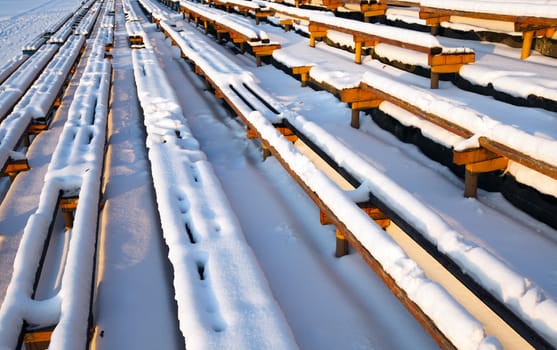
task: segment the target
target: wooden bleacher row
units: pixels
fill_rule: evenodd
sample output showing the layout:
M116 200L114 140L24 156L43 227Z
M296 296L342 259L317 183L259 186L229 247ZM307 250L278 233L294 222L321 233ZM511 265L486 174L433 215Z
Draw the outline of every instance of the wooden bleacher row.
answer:
M76 35L88 35L88 30L91 26L90 22L94 22L98 15L98 10L94 9L89 15L80 16L79 20L75 19L75 16L71 17L65 25L56 25L60 29L54 33L49 32L49 38L47 42L41 41L40 44L33 42L33 50L28 51L24 56L30 57L24 60L19 64L15 63L11 66L6 67L13 72L6 76L0 87L0 121L4 119L13 109L16 104L33 82L56 53L62 44L67 41L73 25L81 26L81 19L85 23L84 27L76 32ZM35 48L35 44L40 45ZM24 46L24 52L26 51Z
M0 121L4 119L12 111L14 107L34 81L39 75L41 71L48 63L60 48L60 45L56 44L45 44L35 53L28 59L13 73L6 79L0 88Z
M272 14L271 9L264 4L259 2L244 0L208 0L209 4L211 4L215 7L222 8L227 12L230 12L231 10L235 10L246 16L251 13L252 13L256 20L256 24L260 23L261 19L265 19Z
M78 62L85 49L85 40L88 34L74 34L67 39L59 48L50 62L44 68L33 73L35 78L27 79L31 83L36 77L36 80L21 98L10 113L6 115L0 126L0 176L7 176L13 180L18 173L30 169L27 159L16 151L21 147L28 147L33 139L31 135L35 136L48 128L53 117L60 104L65 90L74 73ZM98 40L105 42L105 56L111 58L110 52L113 43L114 11L107 10L114 1L107 1L103 13ZM14 75L12 79L22 80L22 76ZM48 94L36 92L46 90L48 86ZM60 30L65 31L64 26L60 26ZM93 18L97 18L98 12ZM56 36L57 32L51 35Z
M0 66L0 84L3 84L9 76L11 76L27 59L31 56L28 54L23 54L17 56Z
M257 281L265 277L253 268L257 265L250 264L251 256L244 253L247 246L237 219L226 200L206 201L207 197L216 198L225 198L213 169L188 126L179 101L154 51L149 48L132 50L133 70L147 137L146 141L163 238L168 248L168 256L174 274L173 285L176 297L179 329L187 340L192 333L200 334L204 332L215 334L215 323L198 317L190 305L199 303L199 299L195 297L197 289L206 289L206 283L217 283L221 288L242 291L249 287L251 296L247 298L241 293L217 300L219 307L227 310L227 315L235 319L232 327L225 321L218 329L219 335L218 339L209 335L197 341L196 347L222 349L232 344L239 349L251 348L260 339L266 339L270 336L277 338L272 344L282 349L296 348L288 327L284 327L280 317L274 317L281 312L274 304L274 299L264 285ZM218 259L207 265L215 253L222 254L232 247L230 258L224 264L244 264L241 270L227 272L226 276L213 272L220 269ZM249 334L239 338L236 329L249 329ZM263 325L259 321L264 318L274 320ZM212 214L210 218L203 214L209 209ZM166 28L164 19L160 26Z
M428 63L431 70L431 89L438 88L440 74L449 73L458 73L462 65L475 62L475 54L471 48L455 48L443 47L436 38L428 34L400 28L395 28L378 24L362 23L352 20L326 16L312 16L309 23L310 39L310 46L314 47L316 39L326 37L328 31L332 30L347 34L352 35L355 45L355 63L361 63L362 47L369 46L375 46L379 44L386 44L426 54Z
M248 137L259 139L265 155L273 154L277 159L322 211L320 216L322 224L334 224L337 228L337 257L347 253L347 241L351 244L365 260L378 274L411 312L419 318L420 322L443 348L453 348L451 342L439 327L433 323L424 310L410 299L392 277L382 269L380 262L374 258L343 221L350 219L337 213L324 198L322 191L326 191L330 188L311 188L305 175L313 178L318 174L308 175L306 165L302 166L304 175L300 175L285 159L287 153L293 149L283 144L296 141L298 137L285 120L291 113L261 89L248 74L231 64L223 65L222 60L226 58L203 42L198 43L194 33L176 27L163 21L160 26L166 36L172 38L171 43L178 46L182 53L182 57L190 61L195 66L195 72L204 78L208 86L213 89L216 97L224 100L227 104L246 124ZM367 216L373 226L366 230L367 235L389 224L390 220L376 207L369 203L355 203L351 200L354 205L353 210ZM350 218L360 215L351 211ZM226 80L219 76L227 76ZM320 176L326 176L319 172Z
M145 47L146 43L145 37L145 33L141 24L141 20L137 15L131 4L130 0L123 0L123 9L125 16L126 20L125 24L128 40L129 47L133 49L137 48L141 48ZM144 11L148 11L141 3L140 4L144 10ZM151 14L149 13L150 18L152 18Z
M65 89L74 73L79 58L84 50L85 36L77 35L70 38L60 49L58 54L41 73L37 80L15 107L13 112L8 115L0 125L0 167L2 176L8 176L12 179L20 172L30 169L26 158L12 156L12 152L17 151L22 144L28 146L31 141L28 135L35 135L48 128L53 115L61 103L61 99ZM37 94L47 87L51 94Z
M89 6L84 6L81 10L79 15L80 19L78 23L74 26L73 33L76 34L80 34L89 37L100 13L102 3L95 0L96 1L90 1L91 5Z
M310 19L311 15L315 13L313 10L301 9L296 7L288 6L274 2L264 1L260 3L265 14L267 13L267 9L271 10L269 16L275 16L280 17L280 23L285 29L287 31L295 24L309 24ZM237 1L241 0L225 0L228 5L231 6L236 5ZM334 13L323 13L320 15L327 15L334 16Z
M503 2L499 3L501 9L499 13L478 10L472 11L457 8L451 8L451 1L446 1L442 3L447 6L432 5L427 1L422 2L416 1L381 0L372 2L362 1L360 4L360 11L367 22L372 17L385 16L388 6L419 7L419 18L426 21L426 25L431 27L432 34L437 34L439 26L441 22L450 22L452 17L462 17L474 19L491 20L513 23L515 31L522 33L523 42L520 59L527 59L530 55L534 37L541 37L552 38L556 32L557 26L557 16L551 14L549 9L546 17L521 14L509 14L505 11L506 7L513 7L519 5L535 6L537 4L517 3L512 1L507 4ZM323 6L333 11L342 6L353 1L333 0L323 0ZM296 7L303 3L311 3L311 0L296 0ZM553 8L557 11L557 7Z
M111 51L114 45L114 37L115 21L115 17L114 0L109 0L111 1L107 1L106 7L104 9L105 12L101 19L100 31L98 35L104 37L105 47L105 53L107 57L111 57Z
M180 3L180 10L185 18L187 17L188 21L194 20L196 27L201 22L207 34L210 27L216 32L219 41L222 34L227 34L235 44L239 44L241 49L245 50L245 45L249 45L253 53L256 57L256 62L259 67L263 57L271 56L273 51L280 48L280 44L270 40L266 33L255 27L248 22L238 17L216 9L182 0Z
M464 196L469 197L476 197L478 174L496 171L504 171L507 167L509 161L513 161L551 178L557 180L557 166L532 157L501 143L482 136L479 140L479 148L462 151L453 151L453 162L457 165L464 165L466 170ZM426 111L399 97L385 90L378 84L370 84L371 79L361 82L359 87L344 90L339 93L341 101L351 104L353 112L352 117L352 127L359 127L359 111L372 108L377 108L383 101L387 101L454 134L466 139L473 137L474 133L465 127L450 121L448 116L442 116ZM432 97L431 101L438 101Z
M498 161L489 161L489 165L482 163L474 164L478 161L464 160L455 153L455 164L465 165L467 169L466 176L465 195L475 197L477 189L477 173L487 172L505 169L507 164L503 159L509 159L524 165L550 177L557 179L555 167L540 160L536 160L517 151L503 151L504 145L482 138L482 148L485 148L487 144L491 145L492 151L502 155ZM445 49L439 46L430 46L420 45L384 38L380 38L384 42L401 47L407 48L426 53L432 68L432 77L431 88L437 88L438 73L446 73L457 72L462 65L474 61L474 54L465 48ZM354 41L366 42L363 38L378 40L377 36L372 36L361 30L356 31L347 20L335 18L330 20L327 16L319 16L320 21L315 21L315 17L310 17L310 33L312 29L312 22L317 35L323 35L325 31L330 29L352 34L356 37L362 36ZM358 126L359 111L370 108L376 108L384 100L396 100L393 96L384 99L370 98L368 93L361 90L354 95L350 92L342 92L341 99L345 102L350 103L353 113L352 124ZM448 130L466 138L471 136L469 132L461 127L449 123L440 118L435 118L436 121ZM305 66L293 67L293 73L301 75L302 85L307 82L311 65ZM405 104L406 109L412 112L413 108L410 104ZM284 5L274 6L270 5L272 11ZM235 4L237 0L229 0L228 4ZM424 41L429 40L432 36L428 36ZM358 28L364 24L357 24Z
M355 53L354 60L357 64L362 62L362 48L381 44L386 44L421 53L427 56L428 64L431 70L431 88L438 88L439 75L447 73L458 73L462 65L473 63L475 59L475 55L472 49L459 47L443 47L434 36L406 29L389 27L385 25L362 23L358 21L340 18L317 11L299 9L269 2L262 2L260 7L265 9L265 16L272 14L287 18L280 21L287 31L295 21L307 23L310 34L310 46L314 47L316 40L326 37L329 30L352 35L355 46ZM215 3L224 4L229 8L235 6L241 6L244 0L214 0ZM298 68L303 70L308 68Z
M15 268L0 314L0 323L11 327L0 327L0 348L46 348L69 349L86 348L88 328L91 324L91 292L83 286L93 285L98 214L106 137L111 76L111 64L105 54L106 44L104 36L96 36L87 43L87 61L68 110L68 118L61 133L58 143L50 161L36 211L27 221L15 259ZM72 229L63 265L64 273L60 289L47 299L36 299L36 290L54 228L53 223L60 211L64 216L66 229ZM45 321L45 310L54 310L55 317L48 316ZM85 37L81 34L79 41L84 43ZM14 333L15 329L20 331L20 336Z
M545 37L550 38L555 34L557 26L557 17L554 12L553 18L547 17L539 17L520 15L511 15L500 13L479 12L474 12L445 8L426 6L420 6L419 15L420 19L426 20L426 23L432 27L432 31L435 32L437 26L444 21L450 21L451 16L455 16L479 19L500 21L514 23L514 31L522 33L523 41L521 53L521 59L525 59L529 57L534 37ZM501 3L500 6L503 10L505 6L513 6L516 4L508 3L510 4ZM553 8L557 11L557 5ZM451 2L446 2L449 6Z

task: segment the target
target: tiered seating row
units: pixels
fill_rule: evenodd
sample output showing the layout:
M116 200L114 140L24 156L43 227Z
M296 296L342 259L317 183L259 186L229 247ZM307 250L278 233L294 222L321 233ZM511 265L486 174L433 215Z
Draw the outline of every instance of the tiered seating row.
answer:
M421 19L425 19L427 24L434 28L444 21L450 21L450 16L457 16L471 18L493 20L513 23L515 31L522 33L523 38L523 42L521 54L521 59L525 59L529 57L534 37L545 37L550 38L555 34L557 26L557 4L547 3L534 3L530 1L519 2L515 1L504 2L500 1L493 3L488 2L455 0L451 1L427 0L422 0L420 3L420 11L419 15Z
M84 5L80 8L79 13L73 16L66 25L56 24L57 32L52 33L50 28L48 31L48 42L46 34L40 35L40 41L34 41L22 50L32 56L23 63L8 77L4 81L0 87L0 120L4 119L12 110L17 102L23 95L33 82L56 53L61 45L65 42L70 35L72 27L76 26L74 33L80 35L88 35L88 34L98 15L98 4L94 4L90 3ZM97 7L88 11L92 5ZM13 71L13 66L8 68Z
M265 278L257 266L257 262L245 241L238 222L223 193L218 180L187 125L178 100L151 47L133 49L132 55L137 92L142 109L147 135L146 141L163 235L169 250L169 257L175 276L173 280L178 310L179 327L186 340L187 347L224 349L232 345L240 349L254 348L259 349L269 348L269 344L280 349L297 349L296 343L271 293L266 286ZM218 291L212 292L212 286L219 286ZM221 315L220 310L226 310L226 315ZM229 266L241 266L240 270ZM207 306L212 310L205 314Z
M48 42L26 62L29 62L10 77L2 87L5 91L0 97L0 103L6 116L0 127L0 174L13 179L18 173L29 169L29 165L24 154L18 150L23 149L30 144L31 139L28 135L35 135L48 128L53 115L60 104L63 93L75 68L76 63L83 50L87 34L75 34L68 36L67 29L78 25L78 20L70 20L64 25L59 26L59 32L52 33ZM105 43L106 49L110 49L112 42L114 15L105 10L103 16L100 36ZM97 4L92 4L92 14L84 13L72 16L82 18L88 23L86 27L90 28L100 12ZM55 44L49 43L52 38ZM107 4L114 3L108 0ZM14 104L13 110L9 107Z
M314 47L316 39L325 37L328 31L332 30L352 35L355 45L355 63L361 63L362 47L369 46L375 46L381 43L391 45L425 54L431 70L431 88L438 89L439 74L446 73L458 73L462 65L475 62L475 55L472 49L459 47L445 47L433 36L428 34L400 28L396 28L378 24L362 23L352 20L315 14L310 17L309 29L310 33L310 46Z
M0 84L3 84L9 76L15 72L30 56L26 54L22 54L13 58L7 62L0 66Z
M49 329L50 348L63 349L82 349L86 347L90 320L90 302L96 245L99 199L105 147L109 96L111 80L111 62L105 58L105 42L101 39L92 42L89 58L68 112L68 119L62 131L59 142L54 152L48 169L36 212L29 219L25 227L15 260L13 273L0 314L0 348L15 348L24 322L28 327L22 331L29 335L36 329ZM71 231L63 266L64 271L59 290L52 297L42 300L35 299L35 290L40 273L42 257L46 254L58 209L63 211L66 221L66 228ZM30 336L24 338L31 344L36 338Z
M263 3L245 0L210 0L209 3L216 7L224 8L226 12L230 12L231 10L235 10L241 13L245 16L250 13L254 16L256 20L256 24L259 24L261 19L265 19L273 13L270 8Z
M214 29L217 34L217 39L220 39L220 34L228 34L231 40L236 43L243 49L245 44L249 45L256 57L256 62L259 67L262 57L271 56L273 51L280 48L280 44L275 42L271 42L267 34L251 24L250 22L236 16L204 5L198 5L186 0L181 0L180 5L181 12L190 20L193 19L197 26L201 21L207 34L209 27Z
M432 94L416 86L409 86L391 79L367 72L358 88L341 91L341 100L348 103L364 105L364 109L378 107L383 101L387 101L456 135L463 139L462 146L454 151L453 162L458 165L465 165L466 171L464 193L466 197L475 197L477 189L477 175L481 173L506 170L510 161L518 163L557 181L557 158L548 159L543 150L552 148L556 141L546 140L512 128L512 132L521 135L520 140L531 140L514 145L503 130L509 126L501 124L497 127L493 126L489 117L459 106L458 102ZM520 149L525 142L537 146L527 154ZM451 110L450 115L440 115L438 111ZM358 128L357 113L352 125ZM427 100L430 102L422 106L417 103ZM464 120L459 118L463 115L468 117ZM542 153L536 154L536 149L540 149ZM475 125L476 129L469 129L471 125ZM415 98L418 94L423 97L419 99ZM444 107L451 105L450 110ZM463 141L469 139L468 143Z
M60 46L57 44L45 44L39 49L16 70L0 87L0 120L3 120L12 110L17 102L23 95L33 82L56 53Z
M24 155L16 151L24 140L25 145L29 144L28 134L35 134L48 127L54 112L61 102L61 97L83 48L85 41L84 36L72 36L60 49L56 56L43 71L37 80L13 110L0 125L0 167L3 175L7 175L13 178L19 172L30 168ZM40 93L47 90L49 93Z
M522 33L523 40L521 54L521 60L529 57L534 37L541 37L552 38L556 31L557 25L557 5L546 1L537 2L531 1L488 1L466 0L417 0L413 1L379 0L378 2L366 3L361 3L361 11L366 19L375 16L384 16L388 5L414 7L419 7L419 18L425 21L431 28L432 33L436 33L441 22L451 22L451 17L462 17L474 19L490 20L513 23L515 31ZM337 3L337 7L342 5Z
M264 150L274 155L290 174L327 216L327 222L336 224L339 242L349 241L395 293L406 307L421 320L422 324L443 347L460 346L464 338L477 345L484 341L483 337L470 337L469 330L479 331L476 335L483 333L482 327L470 319L469 327L452 333L450 323L438 316L444 313L434 312L414 298L414 292L405 292L404 277L389 269L393 262L388 260L394 256L386 256L380 253L378 246L384 242L390 247L386 250L401 252L394 255L410 264L413 264L398 247L385 242L385 233L375 224L385 219L376 215L377 210L370 208L364 212L349 196L333 184L292 146L289 141L297 138L286 125L287 121L293 125L304 124L303 117L290 112L259 88L249 73L243 72L240 68L229 62L225 65L221 64L226 58L206 44L196 31L192 31L186 28L175 30L173 26L163 21L160 27L181 50L183 56L195 64L195 71L204 77L207 82L215 91L216 97L224 99L248 126L248 136L257 137L262 143ZM444 291L438 290L441 308L455 303ZM422 285L437 289L430 281L420 278ZM324 137L323 133L318 133L317 139ZM461 312L459 307L450 312ZM299 130L305 129L304 125L300 125Z

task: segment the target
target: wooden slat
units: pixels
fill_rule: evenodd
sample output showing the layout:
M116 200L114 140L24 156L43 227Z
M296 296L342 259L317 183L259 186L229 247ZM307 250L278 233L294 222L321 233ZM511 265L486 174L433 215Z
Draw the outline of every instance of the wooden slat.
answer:
M30 168L27 159L22 159L14 160L10 157L7 162L2 171L2 175L4 176L9 175L7 176L12 176L20 172L29 170Z
M491 172L499 170L506 170L508 163L508 158L502 157L492 159L468 164L465 165L467 171L474 173L484 173Z
M344 89L340 91L340 99L342 102L349 103L360 101L378 100L378 96L372 91L358 87L354 88L350 88Z
M547 176L557 180L557 167L541 160L535 159L521 152L495 141L489 139L485 137L480 137L479 142L482 147L490 151L498 154L522 165Z
M409 103L375 88L361 81L360 87L365 90L369 90L380 99L388 101L442 128L464 138L469 138L473 136L473 133L468 130L441 117L429 112L424 111Z
M462 165L479 162L492 159L499 157L499 155L495 153L484 148L475 148L477 149L472 149L461 151L453 151L453 163L457 165Z
M462 64L448 64L444 65L432 65L430 70L434 73L458 73L459 71L462 66Z
M432 7L420 6L420 18L424 19L433 16L456 16L480 19L503 21L517 23L524 23L541 26L557 26L557 19L537 17L531 17L510 15L481 12L473 12L457 10L434 8Z

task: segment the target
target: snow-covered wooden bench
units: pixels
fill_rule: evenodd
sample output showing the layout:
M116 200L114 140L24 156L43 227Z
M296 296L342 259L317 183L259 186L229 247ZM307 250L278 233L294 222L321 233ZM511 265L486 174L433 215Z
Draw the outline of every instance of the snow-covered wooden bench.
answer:
M139 21L133 20L135 21L126 21L126 31L127 33L129 46L132 48L141 48L145 46L145 38L144 40L145 33L141 24Z
M217 39L220 40L220 35L227 33L234 43L239 44L242 50L247 43L256 57L257 66L260 66L262 57L271 56L273 51L280 48L280 44L271 41L266 33L242 18L204 5L195 4L186 0L181 0L181 12L187 17L189 22L192 18L197 26L201 21L207 34L210 26L214 29L217 35Z
M307 26L309 23L311 15L315 13L313 10L303 9L297 7L287 6L279 3L268 1L262 1L261 3L263 4L271 10L273 16L280 18L280 24L284 26L286 31L290 30L290 29L294 24L305 25ZM320 15L329 16L334 16L334 13L330 12L324 12Z
M352 20L315 14L310 17L309 29L310 33L310 46L314 47L316 39L326 37L328 31L332 30L352 35L355 46L355 62L361 64L362 48L366 46L375 46L379 44L386 44L409 50L415 51L427 55L427 61L431 71L431 89L438 89L439 74L448 73L458 73L462 65L475 62L475 55L472 49L461 47L445 47L432 35L415 31L378 24L365 23Z
M126 21L139 21L140 19L135 12L131 3L130 0L123 0L122 3L122 9L125 16Z
M514 23L514 31L522 33L523 41L521 55L521 60L529 57L534 37L545 37L550 38L555 34L557 26L557 3L538 1L497 1L455 0L450 1L444 0L420 0L420 18L425 19L427 24L433 27L438 26L440 22L449 21L451 16L457 16L477 19L501 21Z
M13 349L21 338L37 329L53 328L48 346L57 349L81 349L87 347L88 330L91 325L91 302L95 263L98 219L107 125L111 70L110 61L105 58L105 44L103 40L90 42L90 49L87 62L68 111L68 118L61 133L58 143L50 161L36 211L29 218L25 226L15 259L13 272L0 313L0 348ZM51 290L47 296L35 295L45 254L48 250L50 239L67 239L60 255L60 270L63 274L59 288ZM65 223L72 228L61 238L53 237L54 221L61 206L72 212L71 221Z
M110 52L113 47L114 43L115 16L114 11L114 1L110 1L104 11L106 11L102 17L100 26L100 30L98 35L104 37L105 45L105 50L108 57L112 56ZM112 6L109 5L112 4Z
M74 15L72 14L68 14L63 17L53 24L48 27L47 28L42 35L46 38L48 38L53 35L64 25L68 22L73 22L71 21L70 21Z
M534 37L545 37L550 38L555 34L557 26L557 4L541 0L527 1L494 1L462 0L409 0L405 1L389 0L379 0L377 4L365 4L382 12L376 12L367 16L375 16L384 15L387 5L419 7L419 18L425 20L426 25L431 26L431 32L435 34L441 22L449 22L452 17L464 17L472 19L489 20L513 23L515 31L522 33L523 41L521 55L521 60L529 57Z
M101 2L94 2L87 10L74 29L74 34L79 34L89 36L92 31L98 17L101 11Z
M271 9L264 4L259 2L247 0L209 0L209 3L215 5L213 6L224 8L228 13L232 10L236 10L241 13L245 16L249 13L253 14L256 21L256 25L260 23L261 19L266 19L272 13Z
M169 251L168 257L175 275L173 280L180 331L192 347L222 349L230 346L240 349L268 347L271 338L273 348L289 350L297 348L294 338L278 307L253 254L245 241L242 230L213 170L189 128L176 96L152 49L145 48L132 51L134 71L138 98L141 105L147 136L146 142L163 236ZM162 20L161 27L170 30ZM237 269L229 266L242 267Z
M12 110L16 104L37 77L59 49L59 45L50 44L46 44L42 46L13 73L0 87L0 120L3 120Z
M29 57L29 55L25 54L20 54L22 55L18 55L6 62L2 65L0 67L0 84L3 84L5 80L23 64Z
M58 44L62 44L67 40L70 35L72 35L74 30L73 27L74 24L70 21L63 25L60 29L60 30L50 36L47 42L49 43Z
M166 15L165 12L157 3L153 3L149 0L138 0L138 2L143 11L147 16L150 21L158 25L160 21L167 17L167 13Z
M46 43L47 39L43 35L39 35L30 41L26 43L25 44L22 48L22 53L26 55L31 55L35 53L42 45Z
M0 164L1 174L13 178L17 173L30 169L25 157L16 150L22 142L27 145L31 142L26 136L30 134L36 135L46 129L49 125L55 110L60 105L63 92L68 83L78 59L81 54L85 41L84 36L73 36L60 49L59 54L51 61L38 78L14 108L13 112L8 115L0 125Z
M466 170L464 196L469 197L475 197L477 190L477 178L480 173L499 171L507 171L509 162L514 162L556 181L557 177L557 156L551 155L543 151L557 146L557 141L538 137L504 124L493 126L493 119L488 116L464 107L457 101L438 96L433 93L416 86L408 86L391 78L381 77L376 74L366 73L358 88L347 89L341 92L341 98L344 102L360 105L363 109L376 107L386 101L445 130L461 138L462 142L457 145L453 152L453 162L458 165L464 165ZM359 123L357 110L353 109L352 126L358 127ZM529 150L524 150L525 145L529 145Z
M171 9L175 11L179 11L180 9L180 1L178 0L159 0L160 2Z

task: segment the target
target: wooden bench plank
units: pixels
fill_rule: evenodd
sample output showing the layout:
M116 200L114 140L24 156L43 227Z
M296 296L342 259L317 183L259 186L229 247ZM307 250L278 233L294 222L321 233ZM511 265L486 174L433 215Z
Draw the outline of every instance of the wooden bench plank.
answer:
M424 6L420 6L419 18L426 20L427 24L432 26L433 33L433 27L438 26L441 21L450 21L450 16L455 16L487 20L493 20L507 22L512 22L516 31L523 33L523 41L521 53L521 59L529 58L534 36L547 36L551 37L555 32L555 28L557 28L557 18L550 18L527 16L520 16L514 15L483 12L475 12L452 9L440 8Z

